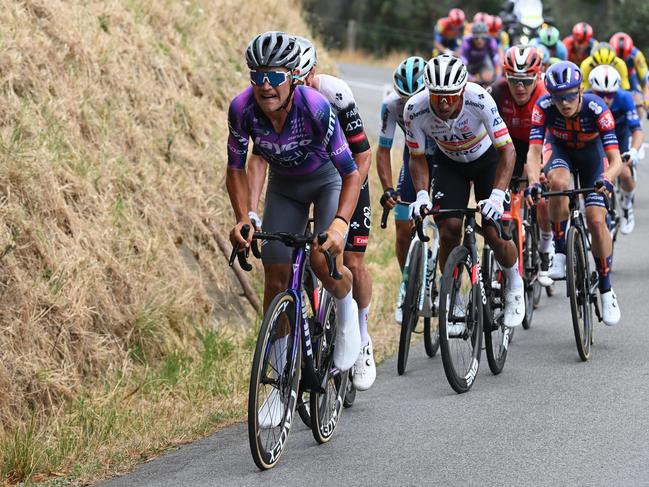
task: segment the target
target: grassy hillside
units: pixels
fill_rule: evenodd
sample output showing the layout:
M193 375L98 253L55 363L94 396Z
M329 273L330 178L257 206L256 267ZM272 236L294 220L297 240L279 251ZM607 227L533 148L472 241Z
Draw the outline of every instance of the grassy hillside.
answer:
M310 36L299 15L299 6L290 0L25 0L0 2L0 322L0 481L40 480L54 476L87 481L124 469L164 447L207 432L240 413L245 385L238 378L249 362L255 319L217 245L213 235L231 226L232 218L224 185L226 113L230 98L248 84L242 51L254 33L274 28Z

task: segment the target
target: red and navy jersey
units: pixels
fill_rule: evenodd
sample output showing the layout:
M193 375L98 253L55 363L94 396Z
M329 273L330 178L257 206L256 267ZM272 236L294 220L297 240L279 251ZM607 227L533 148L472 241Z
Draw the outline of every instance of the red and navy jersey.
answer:
M530 135L532 114L535 103L540 97L547 93L543 81L539 79L530 99L525 105L518 105L513 98L509 89L507 80L503 78L495 83L492 87L491 93L498 107L499 112L505 123L512 138L528 143Z
M542 144L546 135L546 131L553 135L557 143L571 149L580 149L601 140L604 150L618 149L618 142L615 131L615 120L606 103L599 97L591 93L584 93L582 99L581 108L576 116L569 118L565 118L551 101L551 95L547 94L538 99L532 113L532 126L530 134L530 144Z

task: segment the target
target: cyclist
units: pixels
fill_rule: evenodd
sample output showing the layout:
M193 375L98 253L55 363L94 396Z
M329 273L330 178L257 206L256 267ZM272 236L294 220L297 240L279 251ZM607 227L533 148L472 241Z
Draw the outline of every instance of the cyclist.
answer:
M553 26L548 26L541 29L538 33L538 37L533 39L531 42L532 45L543 45L548 51L549 57L553 57L562 60L567 60L567 51L565 45L561 42L559 30Z
M456 8L452 8L449 12L447 17L440 18L437 23L434 30L434 44L433 55L444 53L458 53L461 44L465 26L465 15L462 9Z
M622 32L618 32L611 37L610 42L618 57L622 59L626 64L628 69L630 85L635 102L649 113L649 72L644 54L635 46L631 37L627 34Z
M516 153L516 162L513 174L514 178L523 176L529 144L532 112L537 99L541 96L547 94L544 84L540 79L542 60L541 54L536 46L513 46L506 51L503 64L505 74L505 78L495 83L492 88L491 94L508 129L512 139ZM541 267L538 278L540 284L544 286L552 285L552 280L548 278L548 272L552 249L552 234L547 207L544 202L540 202L537 209L537 217L541 235L539 246L541 258Z
M509 47L509 36L507 32L502 28L502 17L495 15L490 17L488 24L489 35L495 39L497 44L499 56L500 59L503 59L504 53Z
M480 22L474 22L471 28L471 34L464 36L461 48L461 59L466 66L469 74L478 82L488 85L494 80L494 71L496 76L500 76L500 65L496 40L489 36L487 24Z
M608 65L602 65L595 68L590 74L590 81L592 92L604 100L610 109L615 121L615 130L619 145L620 151L624 155L628 156L628 164L625 164L619 176L622 198L621 204L622 210L620 230L624 235L632 232L635 224L633 209L633 203L635 184L631 168L638 163L638 152L642 146L644 139L640 121L631 92L620 89L620 77L617 71Z
M551 148L548 172L548 178L551 191L561 191L569 188L572 182L570 170L578 168L581 187L601 186L598 193L589 193L586 198L586 218L592 241L592 250L599 276L599 289L602 302L603 322L611 327L620 321L620 312L616 296L611 285L610 273L612 241L606 222L606 209L602 192L614 190L612 182L618 175L622 166L615 130L615 121L605 102L596 95L583 92L581 71L573 62L563 61L550 67L546 73L545 84L549 94L538 98L532 116L532 125L527 163L529 183L528 194L534 188L539 188L540 165L542 156L542 145L545 138ZM565 277L566 247L566 233L569 215L568 198L550 198L550 214L554 225L555 255L549 278L558 279Z
M269 163L270 171L263 226L266 232L284 231L301 234L306 227L310 204L314 205L315 233L326 232L327 241L311 254L311 265L327 290L334 296L337 306L337 332L333 362L343 371L353 367L361 346L357 306L352 296L352 274L342 263L344 240L360 192L360 176L334 111L326 99L316 91L291 83L300 59L300 48L295 38L285 33L272 31L257 35L247 46L246 59L250 72L251 85L232 100L229 110L228 166L226 184L237 222L229 236L233 243L249 246L253 232L245 240L241 234L242 225L252 225L249 216L249 189L245 166L250 137L260 155ZM264 309L268 307L274 296L286 288L291 274L291 249L275 242L267 242L261 250L265 276ZM339 281L329 277L323 253L327 249L336 259L343 279ZM274 419L280 402L269 397L262 409L271 409L268 413Z
M348 143L363 182L356 208L350 221L347 237L347 249L343 255L343 263L353 274L353 297L359 308L359 321L361 337L361 350L352 375L354 386L361 391L369 389L375 380L376 374L371 338L368 332L368 320L372 289L372 283L369 271L364 261L364 254L367 247L370 228L370 198L367 174L371 163L371 150L356 103L350 88L343 80L326 74L316 74L317 56L315 47L307 38L295 36L301 50L299 64L295 71L296 82L317 90L327 99L339 119L342 131ZM261 170L253 172L254 176L250 179L251 191L257 198L253 203L252 209L257 207L265 176L266 163L259 157L254 157L248 162L251 169L261 161Z
M376 161L377 169L384 193L381 198L382 206L395 209L396 240L395 251L400 268L403 271L411 238L411 227L408 208L410 203L416 200L416 194L410 174L409 165L409 150L404 145L403 162L398 179L397 190L393 190L393 183L391 165L391 149L397 125L403 130L405 136L404 111L409 98L425 88L423 77L426 62L422 57L412 56L403 60L395 70L393 77L393 83L394 91L390 93L384 98L381 109L381 125L379 135L379 145L376 155ZM395 319L397 323L401 323L402 317L402 304L404 297L400 292L395 309ZM427 158L431 155L435 144L429 143L426 150Z
M596 66L603 65L609 65L615 68L619 73L621 80L620 85L622 89L629 90L630 86L627 67L624 61L616 55L615 51L611 45L604 42L599 42L593 50L591 55L581 63L580 70L584 78L582 83L585 90L590 88L589 77L590 73Z
M518 271L517 253L514 242L501 239L493 223L502 218L507 190L515 163L515 153L511 138L492 97L486 90L474 83L467 83L468 73L462 60L444 54L430 60L425 68L424 81L428 89L412 97L408 103L414 107L404 113L407 142L410 152L410 169L417 196L411 207L411 215L418 215L423 210L465 208L468 203L471 184L473 181L475 197L484 216L484 235L507 276L504 324L509 327L521 325L525 312L523 281ZM435 217L440 233L439 261L442 269L450 252L461 241L462 219L458 215L443 214ZM425 156L426 138L432 138L438 145L432 159L436 166L433 190L434 208L429 197L430 171Z
M593 37L593 29L587 22L580 22L575 24L572 30L572 35L564 38L562 41L567 51L567 59L572 62L578 65L585 59L586 59L597 42Z

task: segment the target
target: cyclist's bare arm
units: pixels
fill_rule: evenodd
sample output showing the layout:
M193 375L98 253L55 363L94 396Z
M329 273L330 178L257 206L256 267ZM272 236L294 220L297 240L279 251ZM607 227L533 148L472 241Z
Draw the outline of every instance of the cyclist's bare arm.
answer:
M428 191L429 181L430 177L428 165L424 154L413 154L411 151L409 165L413 185L416 191L424 190Z
M507 190L509 186L515 164L515 150L513 144L509 144L497 150L499 154L499 160L496 172L496 177L494 183L494 189L499 189L503 191Z
M528 180L528 183L530 186L534 184L539 183L540 179L540 175L542 156L542 144L530 144L529 147L526 159L526 168Z
M605 150L609 165L604 174L610 181L615 181L618 176L622 170L623 166L620 153L617 148L614 148Z
M250 154L248 161L247 175L249 190L249 210L257 213L258 207L266 177L268 164L260 155Z
M360 175L360 182L364 182L368 174L371 163L371 150L367 148L367 150L353 155L356 164Z
M236 243L248 245L252 238L252 231L247 242L241 237L240 233L241 227L245 224L252 225L248 215L249 207L249 185L247 175L245 169L238 169L228 168L226 175L226 185L228 193L237 223L230 233L230 239L234 246Z
M393 187L393 183L391 167L391 149L387 147L379 146L377 150L376 161L377 171L383 190Z
M639 151L641 148L644 141L643 130L635 130L632 134L631 143L631 147Z

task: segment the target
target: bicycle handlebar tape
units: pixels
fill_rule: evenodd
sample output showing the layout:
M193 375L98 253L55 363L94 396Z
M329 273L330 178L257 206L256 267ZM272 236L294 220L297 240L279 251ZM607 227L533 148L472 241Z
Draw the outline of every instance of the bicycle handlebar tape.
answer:
M247 255L247 249L241 250L239 246L240 245L236 245L236 251L237 259L241 268L245 271L252 271L252 265L248 262L246 257ZM241 236L247 240L250 232L251 228L248 224L242 226L241 231Z
M382 215L380 225L381 228L384 229L387 227L387 220L389 215L390 209L391 208L386 207L383 207Z

